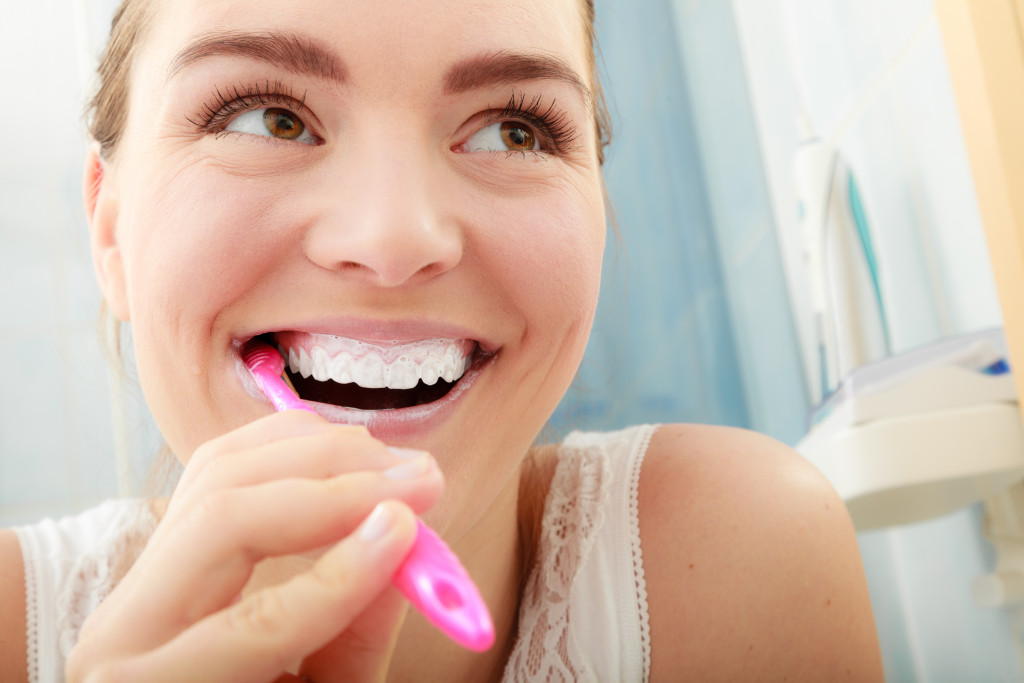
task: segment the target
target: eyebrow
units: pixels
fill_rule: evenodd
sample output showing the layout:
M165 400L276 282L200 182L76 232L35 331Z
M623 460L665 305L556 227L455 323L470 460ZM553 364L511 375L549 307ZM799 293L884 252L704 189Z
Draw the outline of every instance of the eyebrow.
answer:
M175 56L168 69L168 81L187 67L201 60L216 56L238 56L257 59L286 69L298 74L341 83L345 81L347 73L343 64L331 51L308 37L274 31L254 33L237 31L217 31L201 35Z
M443 81L443 92L448 95L457 94L472 90L536 79L550 79L567 83L579 92L585 103L589 106L592 101L592 94L589 88L573 68L559 58L543 54L527 54L502 51L462 60L451 67L445 75Z
M239 31L216 31L200 35L175 56L168 67L168 80L196 62L215 56L238 56L256 59L281 67L298 74L340 83L346 82L347 71L340 59L329 49L305 36L274 31L256 33ZM462 60L450 67L442 79L443 91L448 96L468 91L529 80L549 79L567 83L577 91L589 107L592 102L592 92L575 70L559 58L549 55L499 51Z

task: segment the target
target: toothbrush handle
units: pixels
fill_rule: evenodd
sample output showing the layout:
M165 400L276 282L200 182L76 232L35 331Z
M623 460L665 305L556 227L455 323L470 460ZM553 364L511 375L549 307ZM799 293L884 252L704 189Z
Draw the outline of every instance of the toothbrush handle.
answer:
M457 558L435 532L418 519L418 536L408 555L393 577L392 582L429 621L460 645L476 652L485 651L493 645L495 637L493 625L487 608L476 587Z
M257 384L271 402L277 411L294 410L302 410L316 414L316 411L307 405L292 391L281 377L267 372L256 372L253 376Z

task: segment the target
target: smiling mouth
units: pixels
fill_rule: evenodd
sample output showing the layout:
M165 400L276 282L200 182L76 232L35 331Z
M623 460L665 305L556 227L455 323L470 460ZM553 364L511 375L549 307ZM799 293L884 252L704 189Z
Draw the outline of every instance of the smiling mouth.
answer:
M369 342L330 335L315 335L304 333L279 332L260 336L263 340L279 349L286 361L285 374L302 400L364 411L396 410L430 404L448 395L469 369L482 355L476 342L469 340L452 340L434 339L409 342Z

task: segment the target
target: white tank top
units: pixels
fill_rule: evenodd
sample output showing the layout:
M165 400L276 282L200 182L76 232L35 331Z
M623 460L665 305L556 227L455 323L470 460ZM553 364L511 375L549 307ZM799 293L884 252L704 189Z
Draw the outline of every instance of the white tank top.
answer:
M642 460L655 426L639 426L613 433L571 433L559 450L559 459L544 509L536 564L528 580L519 615L519 633L502 680L508 683L535 681L647 681L650 663L648 615L638 524L637 488ZM24 555L29 683L56 683L64 680L64 664L84 622L111 590L117 558L151 534L157 522L144 500L112 500L78 515L15 528Z
M641 463L656 426L641 426L610 433L572 433L559 450L559 459L545 503L537 561L527 583L520 610L519 632L502 683L524 683L528 681L615 681L621 683L647 682L651 663L647 602L638 523L638 486Z

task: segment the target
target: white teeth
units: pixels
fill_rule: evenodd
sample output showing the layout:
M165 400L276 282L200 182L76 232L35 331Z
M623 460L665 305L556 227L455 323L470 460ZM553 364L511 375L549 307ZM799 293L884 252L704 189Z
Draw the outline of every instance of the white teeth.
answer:
M330 379L338 383L352 383L353 380L350 367L348 364L336 363L330 363Z
M435 362L431 359L427 359L420 367L421 380L428 385L435 385L440 375L440 372Z
M312 361L308 352L304 349L300 349L298 354L297 365L295 361L291 361L291 367L293 372L298 371L305 378L309 378L312 373ZM294 352L292 349L289 354L290 358Z
M394 363L389 368L389 382L390 388L399 389L407 389L415 387L421 377L416 363L410 358L406 356L402 356Z
M310 353L311 359L311 373L313 378L318 381L325 381L330 378L330 369L328 366L328 358L325 350L320 347L314 347Z
M383 360L378 356L367 355L362 358L355 361L352 365L352 377L354 382L358 385L365 388L386 388L386 379L385 366Z
M357 354L341 351L331 357L323 347L315 346L309 351L304 348L287 348L287 357L290 371L306 378L311 376L318 381L330 380L340 383L354 383L363 388L411 389L421 381L428 385L435 385L440 378L449 383L460 379L470 365L471 356L463 356L465 344L447 343L435 340L428 342L411 343L408 350L396 355L391 348L386 356L384 350L369 344L360 343ZM393 360L387 360L387 356L392 356Z

